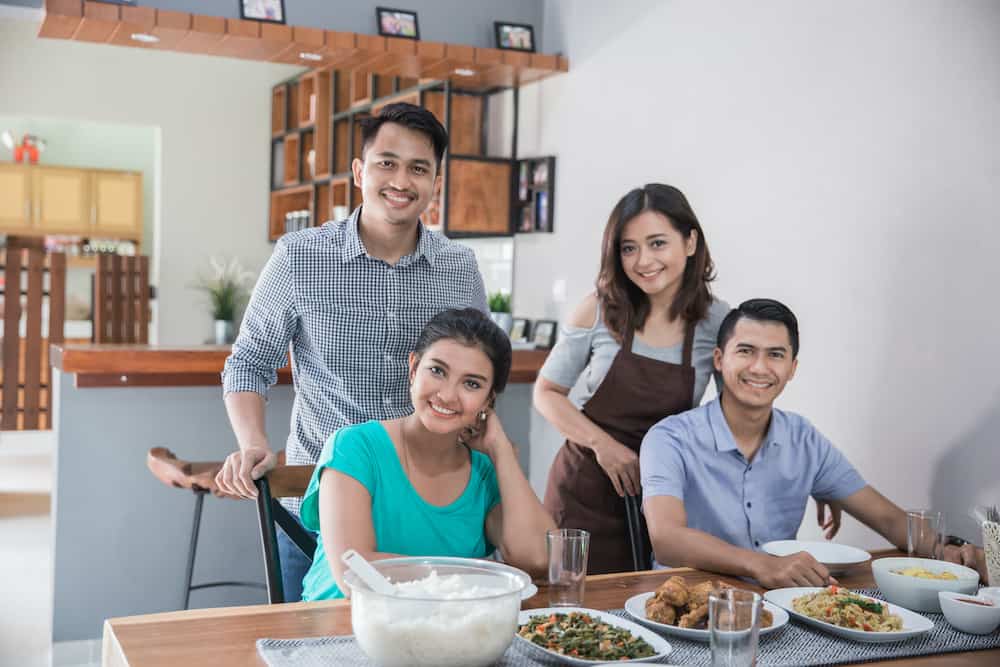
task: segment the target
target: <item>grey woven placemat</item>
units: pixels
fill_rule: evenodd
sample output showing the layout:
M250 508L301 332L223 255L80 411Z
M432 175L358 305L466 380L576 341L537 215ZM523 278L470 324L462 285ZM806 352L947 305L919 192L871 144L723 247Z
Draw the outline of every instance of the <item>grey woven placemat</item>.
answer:
M923 614L935 624L934 629L922 636L905 641L887 644L866 644L839 638L791 621L783 630L761 637L757 663L763 667L807 667L872 661L923 655L1000 648L1000 629L988 635L969 635L954 630L941 614ZM257 641L258 652L270 667L325 667L336 665L346 667L373 667L352 636L279 640L261 639ZM666 635L673 649L668 658L660 663L700 666L712 663L707 643L693 642ZM495 667L536 667L553 664L549 661L541 661L518 642L514 642ZM863 594L882 599L876 590L859 590ZM613 614L628 618L624 610L613 610Z

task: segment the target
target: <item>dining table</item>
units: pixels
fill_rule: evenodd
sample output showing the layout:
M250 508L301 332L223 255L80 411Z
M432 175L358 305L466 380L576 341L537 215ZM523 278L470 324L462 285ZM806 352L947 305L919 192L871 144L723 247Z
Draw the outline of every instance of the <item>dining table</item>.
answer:
M104 623L102 657L104 667L173 667L177 665L210 665L214 667L267 666L257 653L256 642L260 638L287 639L352 634L350 601L336 600L187 610L107 619ZM690 584L716 578L738 587L763 593L765 589L742 580L689 568L672 568L637 572L591 575L586 578L583 606L600 610L621 609L627 599L637 594L653 590L671 576L682 575ZM943 665L958 667L983 667L1000 665L1000 648L911 657L863 663L867 665L892 665L896 667ZM851 567L837 578L841 586L852 589L871 588L875 586L869 561ZM547 585L538 581L538 593L522 602L522 609L549 607ZM873 559L901 554L894 550L872 552Z

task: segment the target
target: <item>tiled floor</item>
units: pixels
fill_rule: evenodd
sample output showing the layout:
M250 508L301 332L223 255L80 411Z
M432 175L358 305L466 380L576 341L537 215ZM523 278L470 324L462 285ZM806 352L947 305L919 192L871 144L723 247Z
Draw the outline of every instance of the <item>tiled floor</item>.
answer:
M50 434L12 434L0 431L0 578L4 582L2 588L3 599L0 605L0 667L95 666L99 664L99 646L91 642L77 642L57 647L54 660L51 644L51 522L49 514L53 448Z

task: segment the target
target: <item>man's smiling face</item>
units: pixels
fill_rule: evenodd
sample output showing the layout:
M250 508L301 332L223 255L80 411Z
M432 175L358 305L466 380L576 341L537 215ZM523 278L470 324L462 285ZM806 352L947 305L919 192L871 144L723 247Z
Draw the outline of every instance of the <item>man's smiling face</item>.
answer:
M730 399L747 408L761 408L770 407L794 375L797 365L787 327L780 322L760 321L742 316L737 322L723 349L716 348L714 355L714 367L722 374L724 391Z

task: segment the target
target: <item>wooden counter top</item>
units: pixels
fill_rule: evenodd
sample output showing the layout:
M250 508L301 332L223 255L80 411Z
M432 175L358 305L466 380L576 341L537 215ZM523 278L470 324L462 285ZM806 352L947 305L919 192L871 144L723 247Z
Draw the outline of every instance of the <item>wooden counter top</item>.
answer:
M212 386L221 384L220 374L230 351L230 346L198 346L184 347L149 345L85 344L60 344L51 346L51 365L63 372L75 374L76 387L180 386ZM533 383L549 350L514 350L510 383ZM291 370L287 366L278 371L278 384L291 384Z

